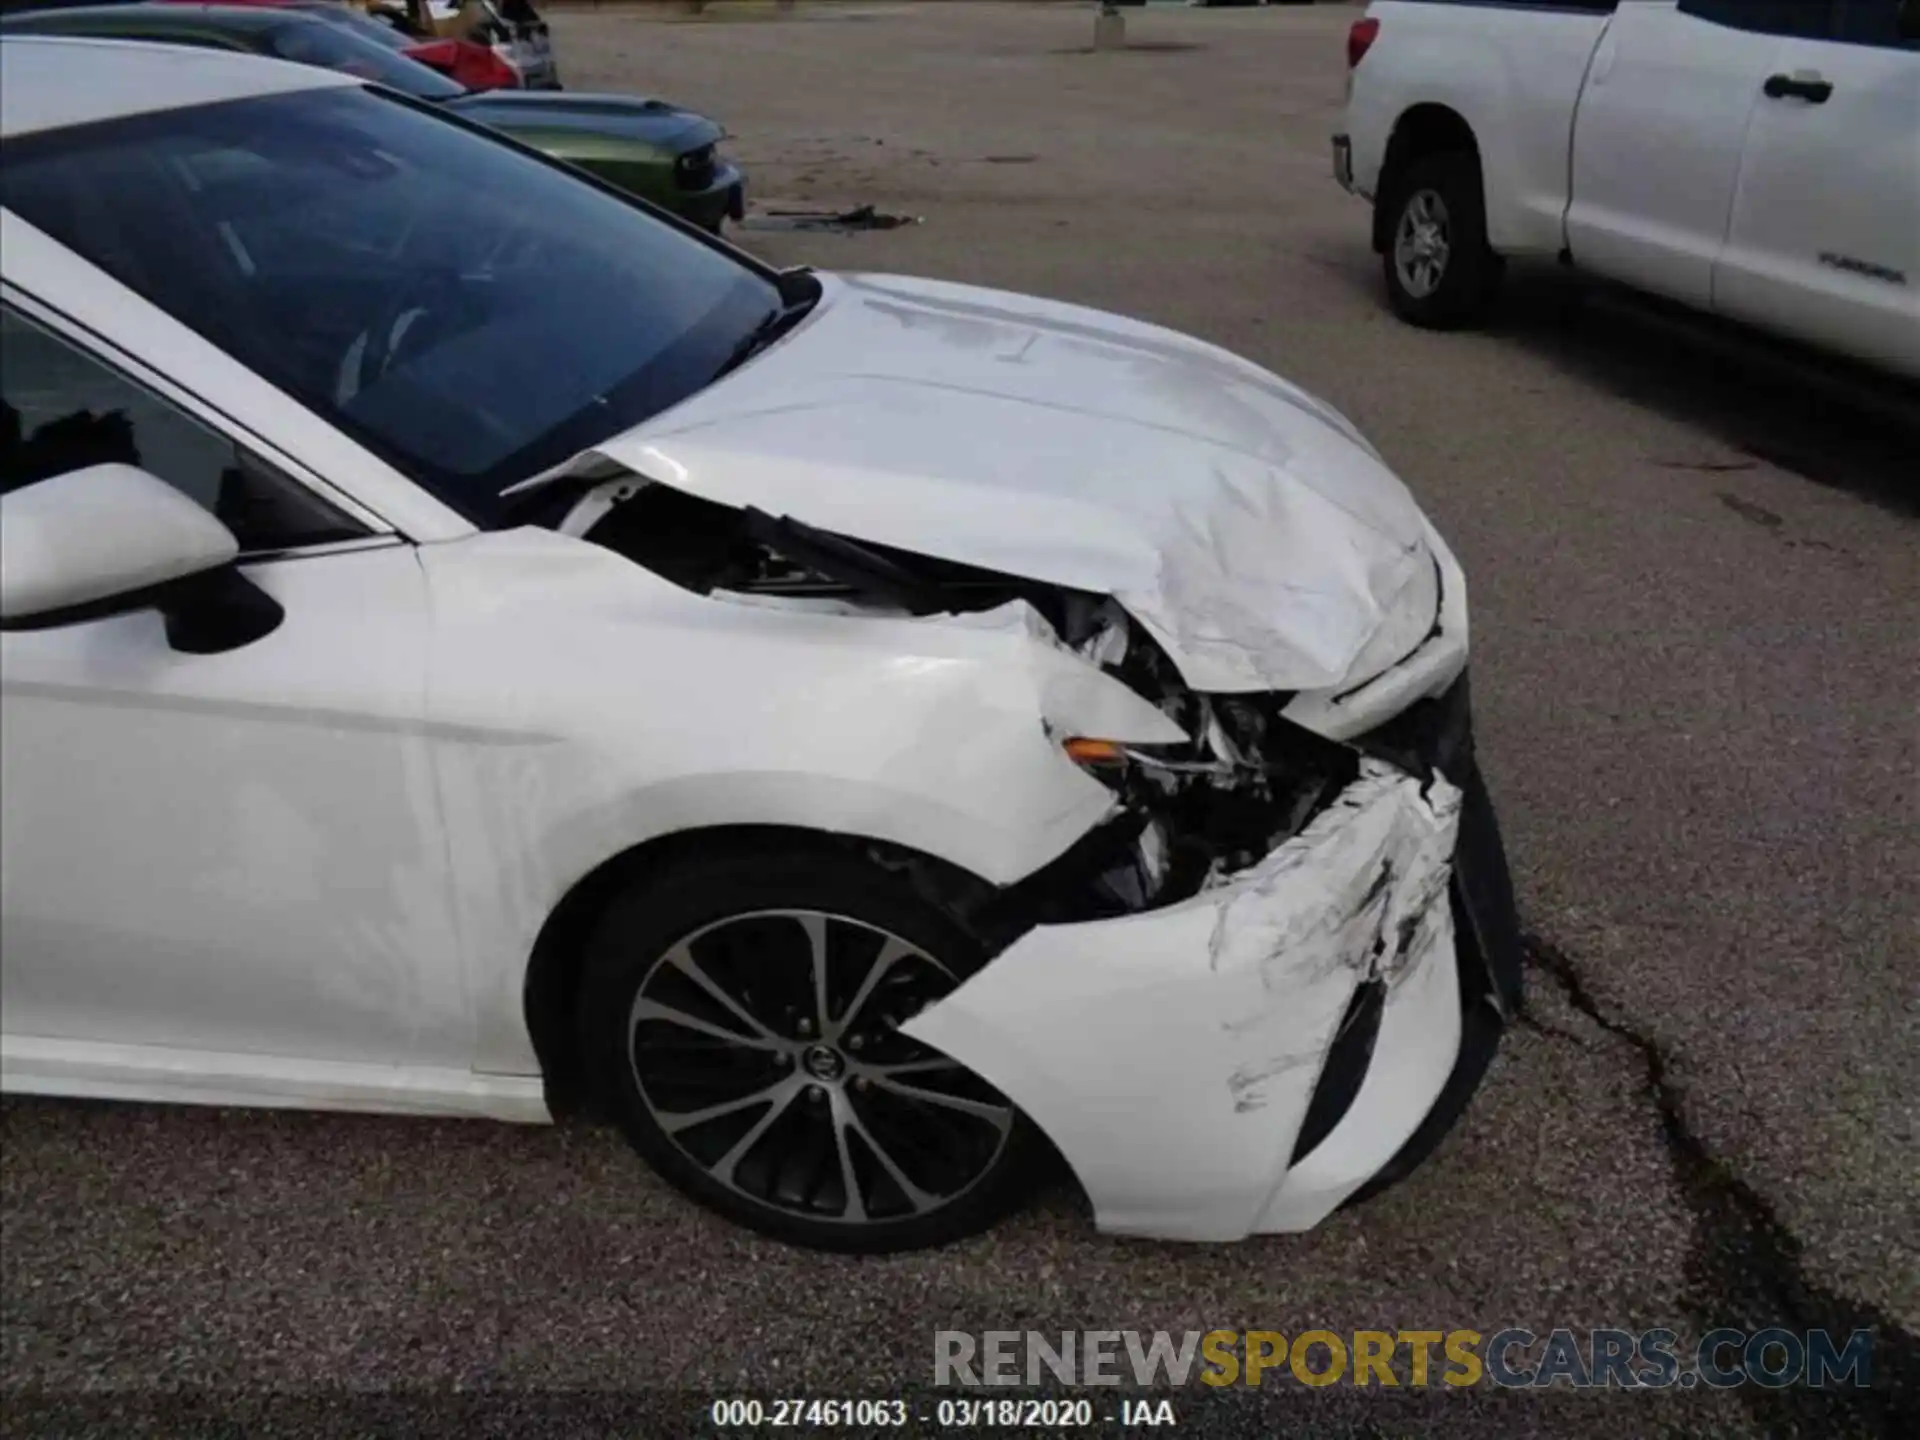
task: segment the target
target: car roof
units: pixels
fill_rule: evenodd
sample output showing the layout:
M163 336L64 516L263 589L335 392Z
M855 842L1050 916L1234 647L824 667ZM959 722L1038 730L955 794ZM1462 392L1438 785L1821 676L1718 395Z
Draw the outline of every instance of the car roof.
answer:
M106 3L12 12L0 20L0 34L64 34L61 25L86 25L89 21L102 20L138 23L149 20L157 27L189 29L195 21L210 22L222 30L241 31L272 30L288 25L329 23L326 17L296 6L296 0L274 5L218 4L185 4L155 0L151 3Z
M357 85L361 81L347 74L255 56L147 42L0 32L0 138L254 96Z

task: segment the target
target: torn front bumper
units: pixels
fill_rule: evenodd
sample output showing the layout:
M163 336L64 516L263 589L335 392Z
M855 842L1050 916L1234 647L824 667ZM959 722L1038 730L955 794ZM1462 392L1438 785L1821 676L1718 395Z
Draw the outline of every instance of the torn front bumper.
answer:
M1359 778L1303 830L1253 867L1181 903L1120 918L1035 928L952 994L907 1023L906 1032L966 1063L1023 1108L1057 1146L1087 1192L1103 1231L1209 1241L1312 1226L1346 1201L1397 1179L1433 1149L1479 1083L1519 990L1510 889L1486 792L1464 751L1460 787L1433 771L1427 781L1379 758L1364 761Z

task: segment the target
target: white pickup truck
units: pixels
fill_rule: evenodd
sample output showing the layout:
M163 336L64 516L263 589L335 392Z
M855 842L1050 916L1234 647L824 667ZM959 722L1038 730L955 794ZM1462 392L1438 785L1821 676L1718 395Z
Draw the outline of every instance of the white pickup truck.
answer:
M1416 325L1440 328L1469 324L1490 300L1508 257L1545 256L1695 307L1806 340L1920 378L1920 0L1377 0L1351 28L1345 132L1333 138L1336 177L1374 205L1373 236L1395 312Z

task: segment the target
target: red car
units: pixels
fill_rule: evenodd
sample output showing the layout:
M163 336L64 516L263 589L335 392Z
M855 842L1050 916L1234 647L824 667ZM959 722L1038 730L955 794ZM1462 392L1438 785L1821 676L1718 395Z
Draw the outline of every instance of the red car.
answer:
M502 33L492 45L473 39L419 33L434 23L425 3L380 5L382 18L341 0L232 0L232 3L297 9L327 16L442 73L469 91L524 87L530 78L500 52L518 48L504 21L495 26L493 14L477 23L474 35L489 34L496 27ZM201 0L161 0L165 3L194 4Z

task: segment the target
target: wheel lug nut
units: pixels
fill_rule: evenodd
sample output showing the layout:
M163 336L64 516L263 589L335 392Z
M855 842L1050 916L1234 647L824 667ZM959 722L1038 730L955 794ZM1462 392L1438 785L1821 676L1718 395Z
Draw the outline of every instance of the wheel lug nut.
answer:
M850 1037L848 1041L848 1048L852 1050L859 1050L863 1047L864 1041L862 1036L857 1034Z
M798 1022L798 1030L800 1034L805 1035L810 1034L812 1029L812 1024L809 1019L802 1017Z
M825 1099L824 1087L817 1085L809 1085L807 1092L809 1100L817 1103Z

